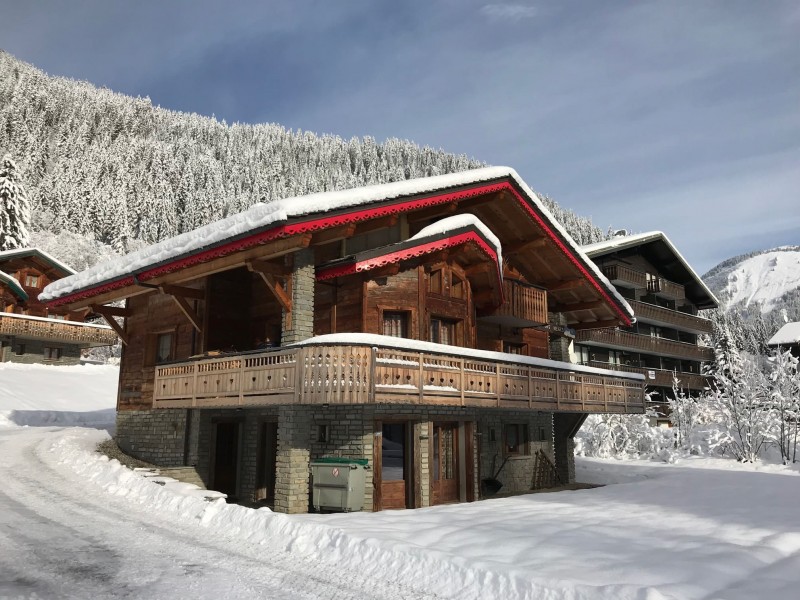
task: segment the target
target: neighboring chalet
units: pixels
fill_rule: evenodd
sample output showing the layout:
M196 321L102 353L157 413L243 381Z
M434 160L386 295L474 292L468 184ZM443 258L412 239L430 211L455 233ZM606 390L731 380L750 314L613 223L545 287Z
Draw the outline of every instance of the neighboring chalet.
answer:
M487 168L461 173L312 195L256 205L246 211L50 285L40 297L54 308L91 311L124 319L116 440L127 453L164 466L195 466L207 485L243 502L272 502L278 512L307 512L309 505L309 460L327 456L368 459L366 510L419 507L480 498L482 479L497 477L509 493L574 479L572 437L588 413L643 413L643 376L569 364L569 339L548 332L570 324L577 329L632 324L632 310L511 168ZM125 308L108 308L108 302L126 299Z
M663 401L672 396L673 375L680 381L680 388L691 395L699 394L709 384L703 374L703 364L714 359L714 350L699 343L700 336L712 334L712 322L698 315L698 310L716 308L719 302L662 231L619 237L583 247L584 252L593 260L633 308L636 319L634 325L622 325L614 329L589 329L577 332L574 348L576 363L644 374L654 407L661 418L667 414Z
M800 357L800 322L792 322L784 324L767 343L767 347L779 349L782 351L790 350L793 356Z
M65 311L58 309L51 310L38 300L37 296L47 284L73 274L73 270L48 254L36 248L0 251L0 349L0 362L48 363L53 364L78 364L82 350L93 346L108 346L116 343L116 334L106 325L83 323L85 311Z

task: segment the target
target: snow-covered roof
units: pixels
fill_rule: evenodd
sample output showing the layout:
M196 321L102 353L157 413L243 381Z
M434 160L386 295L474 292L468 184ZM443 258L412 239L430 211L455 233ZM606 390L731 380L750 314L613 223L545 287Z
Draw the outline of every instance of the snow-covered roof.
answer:
M301 346L335 344L365 345L423 352L462 356L486 360L524 364L564 371L571 371L618 377L637 380L644 380L644 375L636 373L609 370L541 358L461 347L383 335L362 333L338 333L316 336L289 346Z
M6 284L11 290L20 300L24 301L28 299L28 294L24 290L16 279L12 276L0 270L0 283Z
M464 214L447 217L425 227L409 239L414 240L422 239L436 235L450 232L459 229L472 226L479 230L495 249L497 255L498 263L502 265L502 249L501 242L491 230L482 221L472 214Z
M786 346L786 347L800 344L800 322L792 322L786 324L782 327L776 333L767 343L768 346Z
M443 190L449 188L506 178L511 178L527 198L544 217L563 240L568 250L575 255L629 317L633 317L633 311L624 299L583 252L578 245L516 172L510 167L489 167L455 173L336 191L324 192L274 201L267 204L259 203L240 213L163 241L124 256L100 263L80 273L54 282L47 286L38 298L42 301L47 302L112 281L138 274L155 267L202 251L229 241L270 229L297 217L342 210L372 203Z
M73 275L77 272L67 265L41 249L34 247L22 248L0 251L0 262L15 258L19 258L29 256L37 256L49 263L53 266L63 271L69 275Z
M653 242L663 242L680 262L699 287L718 306L719 301L674 245L665 233L658 231L644 233L614 237L608 240L582 246L583 252L592 259L600 256Z

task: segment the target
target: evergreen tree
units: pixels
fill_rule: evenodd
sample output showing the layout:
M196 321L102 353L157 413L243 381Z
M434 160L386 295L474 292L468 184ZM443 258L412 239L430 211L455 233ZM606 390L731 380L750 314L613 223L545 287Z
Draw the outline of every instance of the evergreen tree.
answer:
M10 155L6 154L0 162L0 251L27 247L29 243L29 233L31 217L29 203L24 189L19 179L16 166Z

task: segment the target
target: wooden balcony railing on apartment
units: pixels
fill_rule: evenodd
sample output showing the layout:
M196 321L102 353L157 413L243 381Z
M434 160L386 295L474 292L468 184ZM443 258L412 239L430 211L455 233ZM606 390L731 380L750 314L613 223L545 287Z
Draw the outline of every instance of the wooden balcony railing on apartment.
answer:
M630 365L615 364L598 361L590 361L584 364L592 367L643 374L645 377L645 384L649 386L667 387L668 388L672 387L674 375L678 378L680 389L698 390L702 390L708 386L708 381L705 376L695 373L679 372L663 369L652 369L645 367Z
M713 360L714 354L712 348L667 339L654 337L612 329L594 329L577 331L575 341L579 343L623 350L632 350L655 355L688 360L707 361Z
M523 327L548 323L547 312L547 295L544 289L511 279L503 279L505 302L500 306L490 311L483 312L479 315L481 319L490 322L494 322L514 327Z
M56 320L30 317L16 314L0 314L0 334L11 335L35 339L54 340L92 346L114 345L117 341L117 334L109 327L63 320Z
M686 313L639 301L628 300L637 318L641 321L674 328L698 334L710 334L712 331L712 322L708 319L699 317Z
M639 289L645 289L650 293L677 300L685 299L685 287L660 277L655 277L620 264L609 264L603 266L602 270L605 276L613 283L620 283L629 285Z
M548 411L640 413L644 411L644 381L640 378L539 366L520 362L511 354L508 361L476 359L470 356L401 350L396 348L349 345L325 345L294 348L190 360L156 366L153 404L155 408L236 406L282 404L350 404L389 403L521 409Z

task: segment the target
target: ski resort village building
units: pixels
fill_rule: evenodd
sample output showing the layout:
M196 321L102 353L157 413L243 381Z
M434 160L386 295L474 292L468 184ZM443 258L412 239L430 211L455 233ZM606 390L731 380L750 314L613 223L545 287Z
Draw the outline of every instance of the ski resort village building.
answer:
M518 492L574 480L572 437L589 413L643 413L645 381L641 373L571 364L568 331L633 326L632 308L552 217L518 175L509 168L485 168L468 172L305 196L264 204L49 285L41 297L53 310L84 310L124 319L116 440L129 454L166 467L194 466L207 485L245 503L270 502L279 512L307 512L312 485L309 463L324 457L349 458L366 463L364 509L410 508L478 499L486 491ZM122 309L107 304L125 299ZM333 467L327 477L337 477L340 469Z
M36 298L47 284L73 274L73 270L48 254L36 248L26 248L0 251L0 335L0 362L48 363L53 364L78 364L82 350L90 347L114 345L118 338L111 327L82 322L87 311L67 311L60 309L49 309Z
M784 324L768 341L766 345L770 348L777 349L783 352L789 350L793 356L800 357L800 322L792 322Z
M713 349L700 344L700 336L712 334L712 322L698 315L698 310L716 308L718 300L677 250L666 235L658 232L617 237L583 247L584 252L594 261L634 310L636 322L611 329L588 329L577 332L574 348L577 362L581 364L644 374L654 408L662 418L666 416L665 399L672 396L673 378L678 378L680 390L695 396L709 385L703 373L703 364L714 359Z

